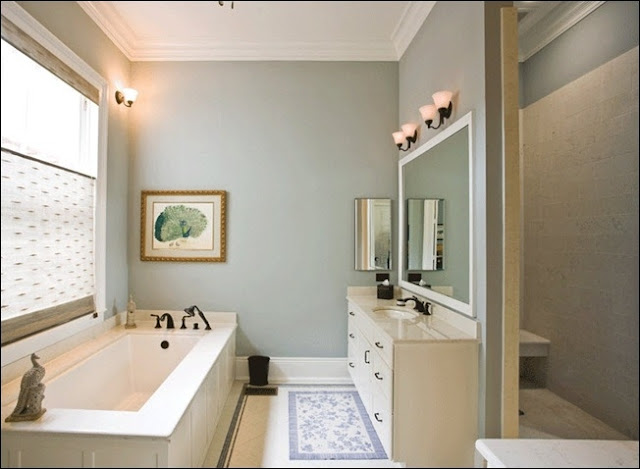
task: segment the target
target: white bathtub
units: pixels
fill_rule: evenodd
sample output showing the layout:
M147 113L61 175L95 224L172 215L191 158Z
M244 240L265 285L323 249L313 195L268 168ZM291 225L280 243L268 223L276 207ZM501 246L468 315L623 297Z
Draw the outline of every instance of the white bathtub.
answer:
M127 330L120 326L44 365L46 370L44 407L48 410L37 422L4 423L4 419L14 409L20 378L2 387L2 467L194 467L202 464L215 429L219 415L234 378L236 314L232 313L205 313L212 326L210 331L153 329L153 322L139 322L139 328Z

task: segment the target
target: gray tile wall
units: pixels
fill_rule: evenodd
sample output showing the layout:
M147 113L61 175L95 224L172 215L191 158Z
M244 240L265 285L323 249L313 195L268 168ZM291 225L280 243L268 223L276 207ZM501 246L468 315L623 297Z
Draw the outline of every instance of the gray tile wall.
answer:
M524 299L523 328L552 340L545 379L548 388L632 438L638 440L638 367L639 363L638 314L638 46L525 108L522 112L523 124L522 148L524 219Z

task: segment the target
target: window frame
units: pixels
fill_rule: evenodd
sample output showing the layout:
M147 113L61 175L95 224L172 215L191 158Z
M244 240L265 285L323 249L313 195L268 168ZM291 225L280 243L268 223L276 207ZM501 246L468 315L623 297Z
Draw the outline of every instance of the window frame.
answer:
M108 103L109 89L108 82L82 59L23 9L14 2L2 2L2 14L24 32L82 77L99 91L98 134L98 155L96 183L94 230L95 307L96 313L84 316L9 344L2 346L1 367L31 353L51 345L97 324L97 317L102 323L106 309L106 226L107 180Z

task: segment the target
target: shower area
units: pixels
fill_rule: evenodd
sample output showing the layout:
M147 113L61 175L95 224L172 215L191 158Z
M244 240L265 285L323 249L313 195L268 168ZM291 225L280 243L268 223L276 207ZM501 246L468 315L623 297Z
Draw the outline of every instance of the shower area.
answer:
M523 215L523 263L521 328L549 341L547 355L520 357L520 438L638 439L638 328L638 2L545 2L546 13L520 10L520 129ZM540 49L531 46L533 36L540 36L550 19L558 19L573 4L599 4L578 21ZM535 32L527 18L530 14L538 14Z

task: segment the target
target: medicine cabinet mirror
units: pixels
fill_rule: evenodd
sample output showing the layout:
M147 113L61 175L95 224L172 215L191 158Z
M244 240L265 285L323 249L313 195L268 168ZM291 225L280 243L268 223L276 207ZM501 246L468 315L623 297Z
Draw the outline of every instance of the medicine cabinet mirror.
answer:
M392 270L392 261L391 257L392 247L391 220L391 199L373 198L357 198L355 202L355 269L366 271L381 270Z
M399 241L398 273L401 287L461 313L473 316L472 301L473 244L472 235L472 114L468 113L399 161Z

